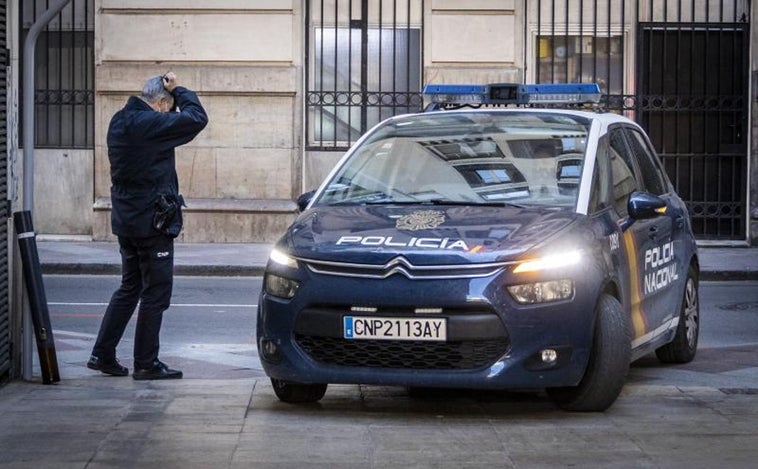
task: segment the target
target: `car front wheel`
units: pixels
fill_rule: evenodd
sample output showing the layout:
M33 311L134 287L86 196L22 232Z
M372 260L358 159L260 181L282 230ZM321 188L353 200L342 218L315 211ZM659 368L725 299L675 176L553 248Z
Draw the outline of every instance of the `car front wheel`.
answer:
M564 409L574 411L597 412L606 410L618 397L625 382L631 358L631 336L627 320L622 306L617 299L604 293L600 298L596 308L596 322L592 350L588 365L583 378L577 386L547 389L548 396Z
M679 321L674 338L670 343L661 347L656 350L656 355L662 363L687 363L693 360L695 356L697 348L699 332L699 312L698 289L698 280L696 272L694 268L690 266L686 282L680 313Z

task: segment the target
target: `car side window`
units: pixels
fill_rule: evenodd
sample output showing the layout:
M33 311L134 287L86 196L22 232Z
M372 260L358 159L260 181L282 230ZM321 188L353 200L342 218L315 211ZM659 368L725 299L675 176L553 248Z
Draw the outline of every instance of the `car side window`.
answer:
M589 202L588 213L592 214L607 207L610 199L610 179L608 155L608 138L601 138L598 144L598 149L594 167L592 188Z
M613 204L616 211L622 217L628 216L627 205L630 193L640 189L640 185L635 176L634 167L628 146L626 145L622 130L618 128L609 131L609 142L607 155L610 162L613 186Z
M627 128L626 133L628 137L629 144L638 164L645 190L655 195L661 195L667 192L668 189L660 172L659 166L653 161L654 156L651 151L644 136L639 130L632 128Z

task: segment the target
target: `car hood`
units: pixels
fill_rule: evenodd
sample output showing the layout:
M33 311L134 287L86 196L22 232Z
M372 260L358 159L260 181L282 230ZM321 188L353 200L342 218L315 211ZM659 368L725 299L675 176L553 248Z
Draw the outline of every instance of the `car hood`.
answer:
M498 207L488 206L431 206L355 205L316 207L302 213L280 241L279 246L294 256L307 259L374 264L383 264L398 256L402 256L416 265L480 263L513 260L564 232L581 216L571 211L539 208Z

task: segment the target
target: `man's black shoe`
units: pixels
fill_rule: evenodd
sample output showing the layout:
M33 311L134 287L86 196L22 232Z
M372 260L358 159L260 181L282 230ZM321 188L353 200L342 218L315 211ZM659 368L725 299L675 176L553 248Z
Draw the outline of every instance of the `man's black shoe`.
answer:
M101 360L100 358L92 355L87 363L87 368L101 372L113 376L128 376L129 372L128 368L121 365L115 357L112 361Z
M147 380L170 379L181 379L183 375L182 371L169 369L167 365L157 360L156 360L152 367L144 369L145 368L137 368L136 365L132 376L134 380Z

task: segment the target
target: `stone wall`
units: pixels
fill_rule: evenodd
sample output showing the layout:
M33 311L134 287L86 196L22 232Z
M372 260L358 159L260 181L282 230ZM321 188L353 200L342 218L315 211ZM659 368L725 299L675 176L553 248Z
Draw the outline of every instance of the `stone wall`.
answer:
M435 0L426 3L424 39L425 46L424 83L444 84L449 83L481 83L520 82L523 74L523 27L521 2L513 0L475 0L463 2L451 0Z
M121 107L129 96L137 93L146 78L173 70L181 84L197 92L209 115L209 125L195 140L177 150L177 166L181 190L187 202L184 230L180 242L272 242L294 218L294 188L300 184L301 79L300 2L296 0L216 0L212 2L193 0L178 3L170 0L101 0L97 12L95 35L96 92L93 239L110 239L109 167L105 137L110 116Z
M62 150L36 149L34 153L35 162L34 169L35 188L33 213L36 233L46 234L89 236L91 232L93 189L92 181L93 167L93 152L89 150L66 149ZM18 151L21 156L24 151Z

